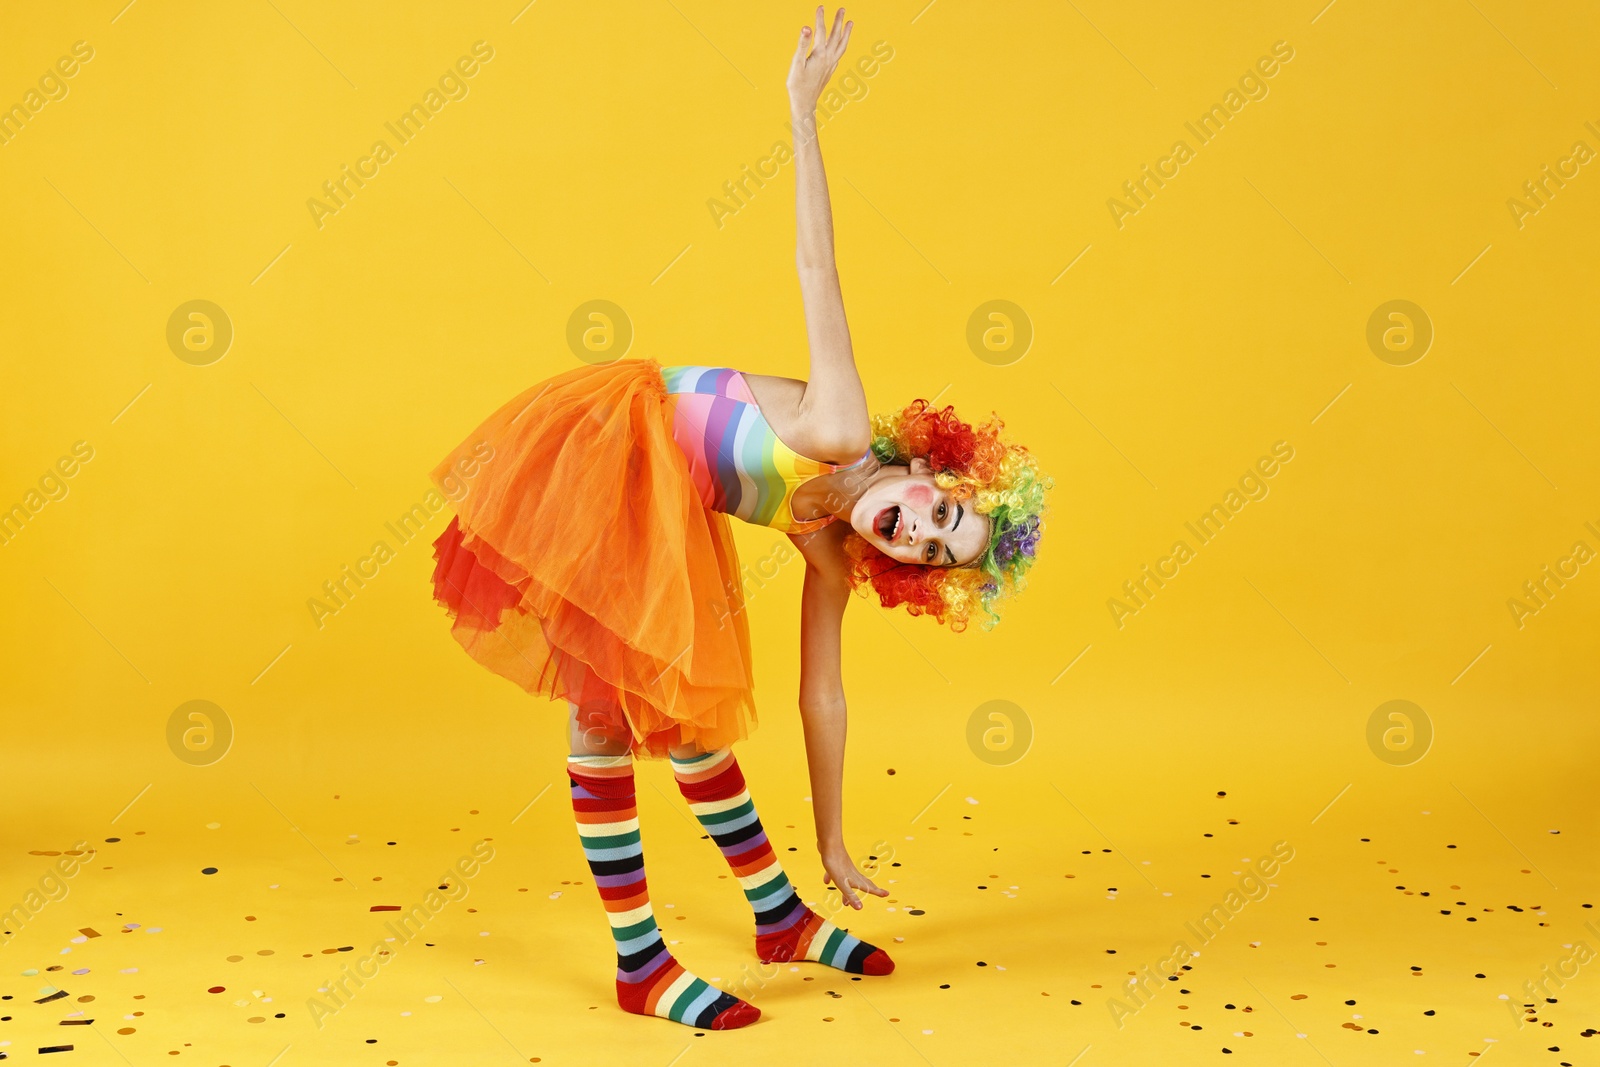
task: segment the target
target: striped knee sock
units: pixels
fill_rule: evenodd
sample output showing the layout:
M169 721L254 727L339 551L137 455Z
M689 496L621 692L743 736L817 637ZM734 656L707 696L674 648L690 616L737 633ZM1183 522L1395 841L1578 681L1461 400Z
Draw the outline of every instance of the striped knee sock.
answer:
M698 820L721 850L755 911L757 953L762 962L817 961L853 974L886 975L895 968L886 952L858 939L805 906L786 877L764 831L731 747L685 759L671 759L676 782Z
M616 944L618 963L616 988L619 1005L631 1013L663 1017L695 1027L722 1030L741 1027L757 1020L759 1009L712 986L684 969L667 950L655 920L648 893L637 812L631 755L614 756L570 755L567 760L572 802L582 847L600 893Z

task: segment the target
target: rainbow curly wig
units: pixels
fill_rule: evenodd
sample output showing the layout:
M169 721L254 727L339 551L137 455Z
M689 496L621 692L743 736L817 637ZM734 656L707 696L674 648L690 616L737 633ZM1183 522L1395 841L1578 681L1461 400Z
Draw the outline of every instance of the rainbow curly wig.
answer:
M928 615L958 632L965 629L972 615L980 608L987 616L981 627L989 630L1000 621L996 605L1023 587L1042 533L1045 492L1054 485L1025 447L1002 440L1003 422L996 416L976 428L958 418L950 405L935 411L927 400L917 399L898 413L873 416L873 452L882 464L907 464L915 456L926 459L938 485L991 521L987 547L974 563L959 568L905 563L888 557L852 530L844 545L850 561L849 584L862 593L869 585L886 608L904 605L911 615Z

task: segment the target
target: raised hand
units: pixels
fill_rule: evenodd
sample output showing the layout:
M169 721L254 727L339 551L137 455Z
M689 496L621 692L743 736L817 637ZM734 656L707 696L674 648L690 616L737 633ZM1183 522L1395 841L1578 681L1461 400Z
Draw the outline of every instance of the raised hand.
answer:
M824 7L818 6L815 27L803 27L786 82L792 113L810 117L847 46L853 22L844 22L844 8L838 8L831 30L824 35Z

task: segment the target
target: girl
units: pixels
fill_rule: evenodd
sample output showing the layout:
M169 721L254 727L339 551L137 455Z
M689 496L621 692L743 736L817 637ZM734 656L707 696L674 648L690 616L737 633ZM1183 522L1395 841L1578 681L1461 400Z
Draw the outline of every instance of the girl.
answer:
M840 805L847 711L841 676L841 617L854 587L961 629L977 609L994 621L994 601L1017 586L1034 558L1046 479L1024 447L1002 442L998 419L977 429L920 399L893 416L870 418L845 321L813 110L850 39L841 8L826 38L820 6L815 29L803 28L787 81L797 138L798 266L810 351L808 381L699 366L662 366L649 358L576 368L525 391L495 413L433 472L435 482L468 480L451 524L435 543L434 596L450 611L453 635L475 659L530 691L566 701L570 710L568 773L578 832L617 943L617 999L624 1010L715 1030L753 1023L759 1010L687 972L665 948L648 896L634 790L633 758L669 758L679 789L730 865L755 913L757 954L763 962L814 961L854 974L886 975L895 967L888 955L816 914L798 898L767 839L731 748L756 722L741 575L728 515L786 532L804 558L800 694L818 846L826 877L852 908L862 907L856 890L886 896L852 861L843 841Z

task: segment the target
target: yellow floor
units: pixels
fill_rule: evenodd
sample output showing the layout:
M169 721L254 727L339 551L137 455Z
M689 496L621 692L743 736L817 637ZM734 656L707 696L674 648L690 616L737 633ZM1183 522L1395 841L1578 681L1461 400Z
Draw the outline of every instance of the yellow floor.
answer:
M93 796L105 817L78 824L89 854L6 947L7 1053L18 1059L70 1044L75 1062L145 1064L178 1054L204 1064L404 1064L528 1062L551 1064L611 1063L768 1061L825 1064L847 1054L903 1064L1200 1062L1228 1054L1256 1063L1468 1062L1483 1054L1507 1063L1592 1063L1597 982L1574 944L1600 945L1592 903L1593 805L1482 781L1457 789L1438 776L1403 790L1369 772L1288 783L1265 767L1201 772L1108 754L1127 779L1075 770L1066 754L1034 751L1010 769L978 767L970 755L915 767L862 750L852 758L851 827L864 859L876 847L889 897L835 918L897 958L893 976L856 980L815 963L765 969L752 958L750 919L713 846L700 838L662 765L639 767L647 866L658 922L684 965L758 1004L765 1016L745 1032L712 1034L622 1014L612 1001L610 940L570 822L552 720L529 741L525 770L412 778L371 774L336 795L275 766L205 789L165 775L113 822L126 797L84 780L71 785L74 812ZM771 767L796 732L787 722L743 746L753 792L786 867L808 901L827 907L807 834L804 785ZM71 855L60 811L33 810L41 847L11 854L13 878ZM351 972L373 974L332 1000L317 991ZM394 939L396 916L372 908L429 906ZM449 869L481 842L471 878ZM1556 974L1547 1001L1524 986ZM39 796L66 787L40 781Z
M32 99L20 132L0 120L2 378L0 396L0 1046L7 1060L121 1067L810 1064L1069 1066L1254 1062L1268 1067L1600 1064L1599 788L1600 468L1596 461L1600 104L1593 7L1502 0L1178 5L900 0L852 7L851 77L827 103L822 135L851 338L874 412L935 396L976 420L995 410L1057 479L1037 569L997 630L962 634L855 602L843 634L850 716L844 833L854 856L878 854L889 897L835 918L897 959L892 977L857 981L814 964L761 972L743 897L658 764L639 767L647 869L659 920L684 966L753 1000L764 1017L743 1032L708 1035L615 1008L613 948L566 803L563 710L531 698L462 655L429 591L430 543L451 518L427 474L485 416L538 379L617 354L805 377L783 81L806 4L485 0L456 4L98 0L28 7L0 35L0 108ZM762 723L737 752L778 853L805 897L825 907L795 695L801 570L773 531L739 525ZM389 128L416 104L429 118L403 139ZM1230 118L1204 139L1190 129L1216 106Z

